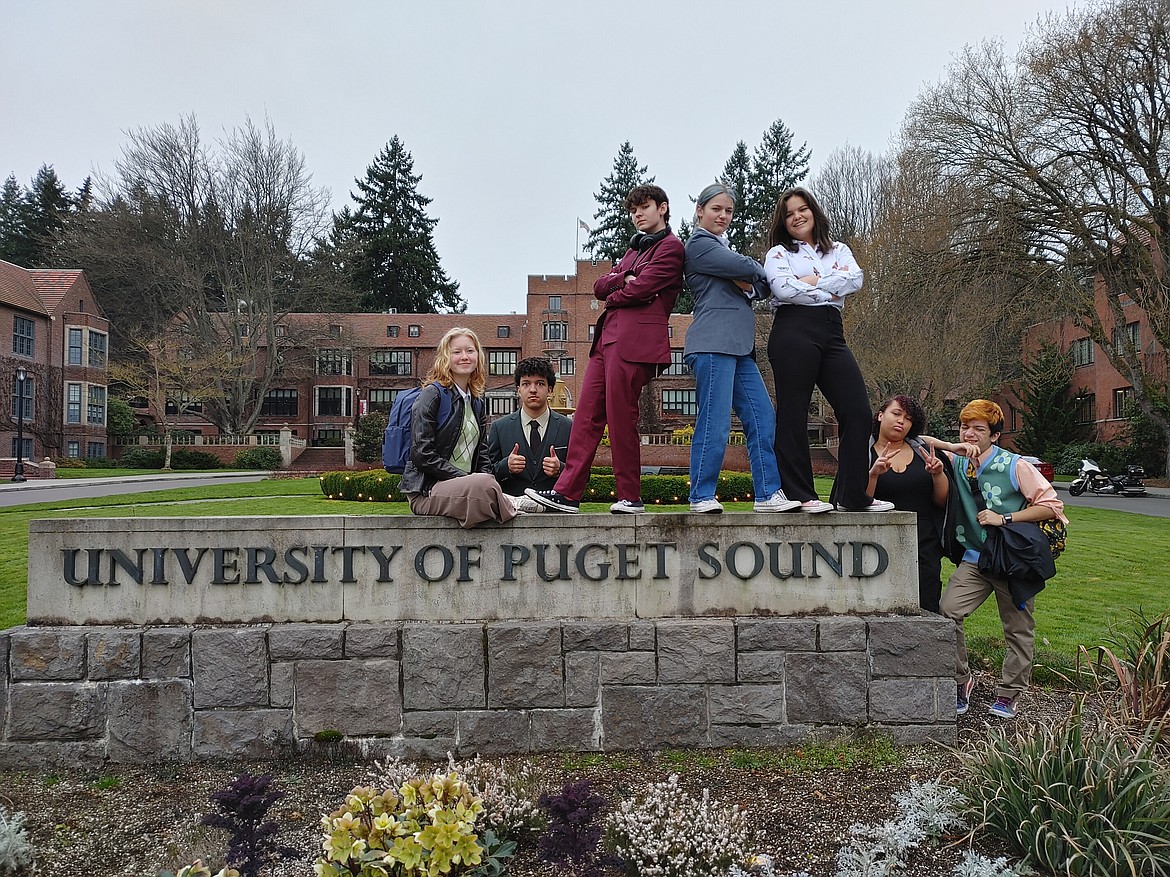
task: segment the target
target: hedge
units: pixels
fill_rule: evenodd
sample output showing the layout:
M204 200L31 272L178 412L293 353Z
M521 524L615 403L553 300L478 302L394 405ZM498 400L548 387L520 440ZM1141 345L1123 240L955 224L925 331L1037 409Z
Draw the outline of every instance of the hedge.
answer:
M334 471L323 474L320 478L321 491L329 499L352 501L387 502L403 502L407 499L399 490L400 476L380 470L370 470L363 472ZM645 475L641 477L641 499L647 504L671 505L688 503L689 480L686 476ZM718 496L725 501L747 501L753 499L751 477L748 473L722 472L719 477ZM615 495L614 476L593 472L587 484L583 502L611 502Z

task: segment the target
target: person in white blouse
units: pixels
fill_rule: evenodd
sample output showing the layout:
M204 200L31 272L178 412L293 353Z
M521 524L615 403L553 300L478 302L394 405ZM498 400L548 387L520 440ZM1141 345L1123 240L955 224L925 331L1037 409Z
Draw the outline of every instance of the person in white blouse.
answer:
M808 190L798 187L782 193L772 218L764 267L771 294L774 320L768 343L768 356L774 373L776 393L776 454L782 482L789 497L801 501L804 511L888 511L894 508L892 503L874 499L868 494L870 413L868 396L860 369L844 338L842 319L844 300L862 288L863 274L847 245L832 240L827 216ZM840 434L837 475L829 503L822 502L815 491L807 430L807 417L814 387L819 387L837 417Z

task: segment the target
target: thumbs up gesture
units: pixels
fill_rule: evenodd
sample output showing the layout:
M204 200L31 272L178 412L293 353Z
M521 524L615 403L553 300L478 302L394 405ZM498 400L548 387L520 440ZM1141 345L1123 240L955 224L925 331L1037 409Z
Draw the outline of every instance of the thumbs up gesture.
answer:
M558 475L563 467L563 464L557 456L556 452L556 448L550 446L549 455L542 460L542 465L543 471L546 475L553 476Z
M523 472L526 468L527 462L526 458L520 453L520 447L517 442L508 456L508 468L509 472L515 474Z

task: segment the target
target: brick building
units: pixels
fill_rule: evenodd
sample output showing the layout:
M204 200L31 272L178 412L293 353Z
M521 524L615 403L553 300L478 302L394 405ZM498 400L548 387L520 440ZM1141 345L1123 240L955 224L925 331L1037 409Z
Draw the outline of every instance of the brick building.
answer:
M17 457L17 416L22 418L23 445L20 456L28 461L51 457L106 457L107 374L109 326L82 270L26 269L0 260L0 326L11 329L12 346L5 345L0 356L0 386L7 401L0 414L4 437L0 438L0 454L7 458ZM23 399L16 369L24 367Z
M1074 364L1073 387L1086 393L1078 411L1078 421L1091 429L1094 440L1109 441L1119 437L1135 399L1131 381L1114 368L1107 355L1070 316L1033 325L1024 333L1024 351L1033 351L1048 343L1069 354ZM1143 372L1152 380L1163 382L1167 381L1167 353L1154 337L1145 312L1124 295L1121 300L1123 319L1114 326L1103 285L1098 282L1096 290L1096 310L1116 344L1125 332L1142 360ZM1020 428L1022 411L1016 397L1007 397L1005 433L1010 434Z

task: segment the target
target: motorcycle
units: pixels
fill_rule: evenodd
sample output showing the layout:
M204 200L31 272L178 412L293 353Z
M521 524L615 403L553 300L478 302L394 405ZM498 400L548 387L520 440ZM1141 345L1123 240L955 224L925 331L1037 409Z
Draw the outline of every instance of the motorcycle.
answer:
M1143 467L1133 465L1127 466L1125 474L1112 475L1102 470L1096 462L1090 459L1083 459L1081 468L1076 477L1069 485L1069 493L1073 496L1079 496L1088 491L1100 495L1118 495L1130 497L1146 496L1146 491L1143 481L1145 474Z

